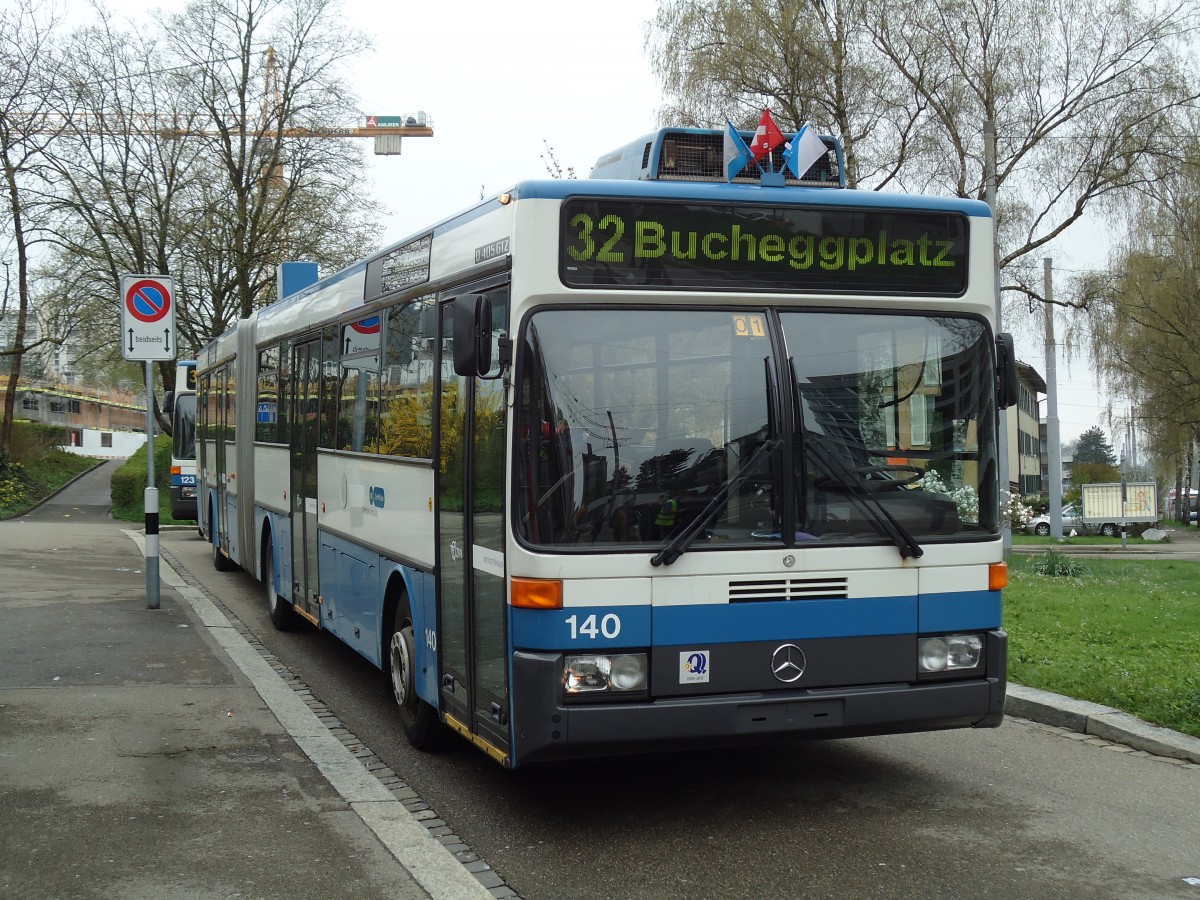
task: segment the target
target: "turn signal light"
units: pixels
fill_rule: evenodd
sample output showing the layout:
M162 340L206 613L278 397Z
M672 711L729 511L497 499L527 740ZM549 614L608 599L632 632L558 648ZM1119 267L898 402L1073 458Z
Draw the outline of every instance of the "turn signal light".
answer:
M561 609L563 605L563 593L561 580L536 579L513 577L510 582L510 598L512 606L529 609Z
M1008 576L1006 563L1000 563L989 564L988 581L988 590L993 591L1002 590L1007 584Z

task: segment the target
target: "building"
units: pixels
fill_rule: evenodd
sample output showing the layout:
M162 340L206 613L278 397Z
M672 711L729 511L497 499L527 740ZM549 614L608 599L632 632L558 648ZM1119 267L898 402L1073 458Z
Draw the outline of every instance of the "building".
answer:
M66 430L65 447L70 448L84 448L90 456L129 456L131 440L135 449L144 442L146 417L144 396L139 399L133 391L111 388L101 382L93 386L77 387L41 380L27 381L23 377L18 385L14 416L18 418L62 427ZM8 376L0 374L0 392L6 389ZM130 433L137 433L136 439L126 437Z
M1046 493L1045 482L1043 476L1041 431L1038 395L1046 393L1046 382L1031 365L1018 361L1018 403L1006 410L1010 491L1021 496Z
M1049 491L1050 480L1049 471L1049 447L1047 439L1047 428L1046 423L1043 419L1039 424L1041 444L1041 465L1042 481L1045 492ZM1061 496L1066 495L1072 485L1073 463L1073 455L1064 450L1061 454Z

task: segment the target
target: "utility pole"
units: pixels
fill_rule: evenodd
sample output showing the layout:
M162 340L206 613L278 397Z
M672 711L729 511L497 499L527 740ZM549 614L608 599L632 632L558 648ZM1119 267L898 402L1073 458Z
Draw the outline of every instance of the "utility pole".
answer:
M1122 549L1126 549L1127 533L1126 511L1127 505L1127 468L1130 455L1130 424L1127 420L1120 462L1120 492L1121 514L1120 522L1121 534L1121 543Z
M1047 395L1047 411L1046 430L1048 462L1047 475L1049 482L1049 505L1051 536L1055 541L1063 540L1062 519L1062 473L1060 429L1057 407L1056 348L1054 322L1052 258L1046 256L1044 263L1045 358Z
M1000 278L998 263L998 248L996 242L996 151L994 122L987 120L984 124L985 169L985 197L992 214L993 224L993 249L995 328L998 334L1001 329L1001 303ZM999 412L997 436L998 450L998 478L1000 490L1010 496L1009 469L1008 410L1003 410ZM1001 526L1003 542L1003 552L1006 559L1011 555L1012 543L1011 523L1007 515L1001 515ZM1008 505L1001 501L1002 510Z

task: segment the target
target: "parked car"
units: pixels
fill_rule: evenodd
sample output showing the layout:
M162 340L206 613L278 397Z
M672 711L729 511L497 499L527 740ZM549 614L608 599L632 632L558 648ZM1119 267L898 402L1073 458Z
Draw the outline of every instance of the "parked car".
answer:
M1072 528L1082 532L1083 526L1080 512L1076 504L1068 504L1062 508L1062 524L1064 532L1068 532ZM1025 524L1025 531L1030 534L1035 534L1045 536L1051 534L1050 514L1046 513L1032 518Z
M1063 532L1068 534L1072 528L1081 533L1096 532L1105 536L1119 536L1121 527L1115 523L1103 523L1099 525L1085 526L1082 520L1082 514L1077 504L1067 504L1062 509L1062 524ZM1050 517L1048 513L1031 518L1025 526L1025 532L1045 536L1051 533Z

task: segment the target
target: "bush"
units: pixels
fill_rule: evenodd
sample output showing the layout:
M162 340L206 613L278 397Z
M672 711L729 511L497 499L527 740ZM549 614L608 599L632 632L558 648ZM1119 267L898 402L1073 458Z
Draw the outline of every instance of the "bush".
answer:
M111 477L112 514L115 519L132 522L143 522L145 517L145 491L147 484L146 452L144 443ZM171 516L170 488L171 436L159 435L155 439L155 484L158 490L160 525L179 524L194 524L194 520L178 520Z
M0 454L0 518L7 518L25 513L79 475L97 464L97 460L64 452L60 446L66 439L65 428L19 420L14 422L10 455Z
M1039 557L1033 565L1033 571L1040 576L1049 577L1079 577L1089 574L1087 567L1077 560L1067 556L1055 550L1048 550Z
M147 471L146 448L144 443L111 477L111 497L115 515L118 510L144 515L144 493L147 486ZM169 496L171 453L171 437L166 435L158 435L155 439L155 484L159 491L160 501L164 495Z

